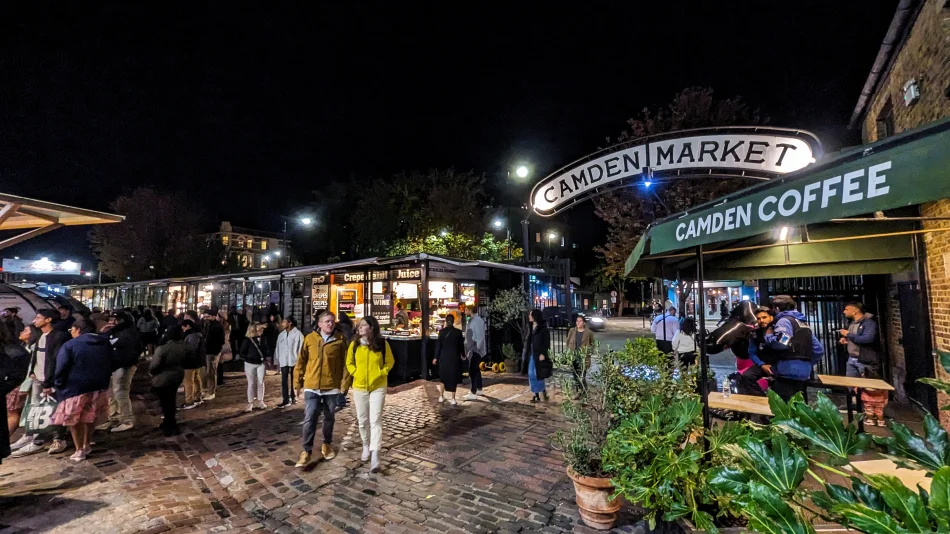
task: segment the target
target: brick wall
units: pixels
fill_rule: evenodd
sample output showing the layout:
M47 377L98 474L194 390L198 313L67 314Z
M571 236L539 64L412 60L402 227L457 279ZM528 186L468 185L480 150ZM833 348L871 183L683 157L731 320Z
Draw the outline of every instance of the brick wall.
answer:
M950 116L950 7L943 7L944 0L926 0L904 45L868 107L862 129L864 140L869 143L878 140L877 121L882 111L889 103L892 107L895 133L910 129ZM924 251L926 258L925 283L929 292L929 305L934 348L950 351L950 232L933 232L924 236ZM899 303L896 298L896 286L892 283L889 292L887 325L888 342L892 365L891 373L898 391L898 398L904 399L903 385L905 370L903 348L896 342L901 335ZM919 210L922 217L950 217L950 198L922 205ZM921 98L911 107L904 106L903 85L911 79L917 80ZM923 223L925 229L950 228L950 221L931 221ZM950 413L941 411L941 421L945 428L950 428ZM940 392L938 399L938 406L950 405L950 398ZM950 169L944 177L919 177L923 179L950 179ZM937 363L938 375L947 378Z
M887 299L879 324L881 328L886 330L887 348L890 359L890 379L896 390L894 395L898 401L906 402L906 395L904 384L906 377L906 367L903 347L898 341L902 335L902 327L898 294L897 279L892 276L888 278L887 291L886 295Z

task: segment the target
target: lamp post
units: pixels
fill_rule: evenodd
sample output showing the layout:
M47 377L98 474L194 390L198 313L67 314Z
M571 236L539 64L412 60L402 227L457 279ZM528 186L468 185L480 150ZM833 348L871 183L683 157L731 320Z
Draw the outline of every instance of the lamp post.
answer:
M547 245L546 260L550 258L550 254L551 242L555 240L559 236L554 232L552 231L547 234Z
M510 218L506 218L504 222L500 219L494 219L493 224L494 228L500 230L504 226L506 230L506 237L507 259L510 260L512 259L511 234L510 229L510 225L507 223Z
M297 218L284 216L279 216L283 221L283 237L282 242L287 252L286 265L289 265L291 261L291 253L287 238L288 230L288 221L295 221L300 225L306 227L312 226L316 222L310 217L301 217ZM277 250L274 254L278 257L281 257L281 250ZM278 265L279 267L279 260Z

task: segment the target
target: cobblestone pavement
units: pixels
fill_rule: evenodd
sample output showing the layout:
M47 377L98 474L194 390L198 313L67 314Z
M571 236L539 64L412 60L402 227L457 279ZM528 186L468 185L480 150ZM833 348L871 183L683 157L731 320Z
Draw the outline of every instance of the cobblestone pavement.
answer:
M552 449L549 439L562 423L555 402L531 404L526 378L510 375L486 375L485 399L452 406L437 403L438 384L420 381L389 389L384 416L383 471L374 475L359 460L361 445L352 405L337 414L333 444L340 449L336 459L320 462L305 470L296 470L303 406L246 413L244 374L231 373L215 399L194 410L179 412L183 435L166 439L153 429L160 423L158 404L146 397L133 395L138 415L137 428L122 434L97 432L91 458L79 464L67 460L72 449L59 456L40 455L6 460L0 467L0 534L33 532L94 533L265 531L279 532L388 532L592 532L581 524L560 453ZM279 403L279 377L266 377L268 405ZM643 530L624 515L618 531Z

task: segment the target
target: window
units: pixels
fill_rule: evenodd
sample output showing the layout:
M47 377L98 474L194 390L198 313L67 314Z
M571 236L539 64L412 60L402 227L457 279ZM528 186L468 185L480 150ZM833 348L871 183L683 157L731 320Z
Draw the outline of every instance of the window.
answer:
M229 244L229 235L222 235L221 240L222 238L222 243L224 246L228 246Z
M262 239L261 242L261 250L267 250L268 248L268 242L266 239Z
M239 236L237 241L238 243L238 247L243 248L245 247L246 243L245 237L243 236Z
M880 111L876 120L876 128L877 140L881 140L893 136L895 133L894 116L893 106L889 98Z
M248 249L252 249L253 247L254 240L252 237L248 237L246 243L246 245Z

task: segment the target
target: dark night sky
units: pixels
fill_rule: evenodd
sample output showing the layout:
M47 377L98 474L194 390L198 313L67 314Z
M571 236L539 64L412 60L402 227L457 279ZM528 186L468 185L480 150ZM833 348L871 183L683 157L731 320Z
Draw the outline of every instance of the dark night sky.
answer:
M288 213L323 183L356 175L386 175L405 169L452 166L489 173L505 170L516 161L532 162L537 178L600 147L644 107L667 104L676 91L690 85L712 86L720 97L740 95L771 118L770 124L812 129L831 150L861 141L845 127L898 1L719 2L558 2L464 3L349 2L317 9L309 3L172 3L151 9L115 1L113 7L9 2L0 11L0 190L102 210L121 191L143 184L194 191L221 219L277 231L276 213ZM581 208L566 218L587 222L590 208ZM171 223L186 223L188 214L168 214ZM58 246L54 235L32 246Z

